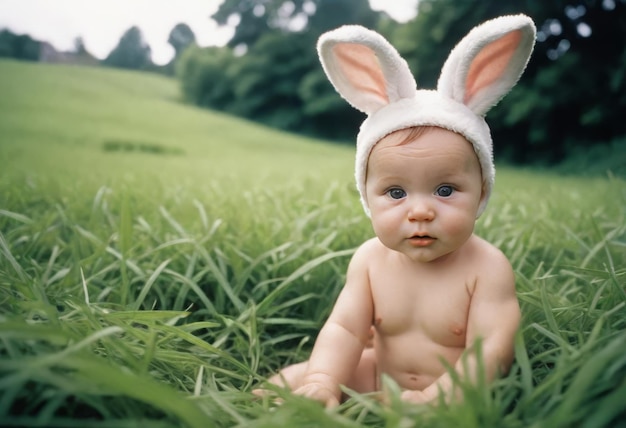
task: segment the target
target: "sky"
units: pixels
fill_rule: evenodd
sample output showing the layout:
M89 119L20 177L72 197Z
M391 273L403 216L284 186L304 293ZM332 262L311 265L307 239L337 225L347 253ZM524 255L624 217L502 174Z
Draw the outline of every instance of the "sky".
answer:
M232 28L225 27L221 28L209 17L217 11L223 0L0 0L0 29L7 29L17 34L27 34L37 40L50 42L57 50L65 51L74 49L76 37L81 37L87 50L100 59L104 59L117 44L124 33L133 26L138 26L152 51L152 61L158 64L165 64L174 56L173 48L167 42L169 34L177 23L186 23L192 29L200 46L223 46L233 34ZM375 10L384 10L393 18L401 22L414 18L418 0L369 0L371 7Z

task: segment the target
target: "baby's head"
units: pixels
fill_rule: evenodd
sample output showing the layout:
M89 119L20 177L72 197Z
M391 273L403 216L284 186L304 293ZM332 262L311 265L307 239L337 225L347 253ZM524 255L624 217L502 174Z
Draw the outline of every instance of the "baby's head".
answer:
M345 26L324 34L319 39L318 50L324 70L337 91L353 106L368 115L361 126L357 140L355 177L365 211L370 214L366 190L366 175L370 155L377 145L403 130L433 127L455 134L469 142L468 158L477 159L480 170L482 194L476 215L480 215L486 206L493 186L495 171L492 158L492 142L489 128L484 119L485 114L515 85L526 65L534 44L535 28L531 19L523 15L499 17L474 28L451 52L442 69L436 90L417 90L415 80L406 62L380 34L359 26Z
M492 191L495 175L492 152L492 143L489 128L483 117L475 114L467 106L441 95L438 91L426 90L418 90L413 98L400 100L382 108L367 118L362 125L357 138L355 177L362 204L369 217L370 211L366 195L366 174L371 153L383 142L394 136L403 135L410 141L412 134L430 129L446 130L457 135L465 144L465 152L468 158L478 164L484 194L475 216L480 216L485 208Z

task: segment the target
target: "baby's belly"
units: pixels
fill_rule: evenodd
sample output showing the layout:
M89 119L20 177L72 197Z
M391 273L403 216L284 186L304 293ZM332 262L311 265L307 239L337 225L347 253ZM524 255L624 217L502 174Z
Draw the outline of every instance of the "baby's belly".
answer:
M379 373L384 373L391 376L403 389L422 390L430 385L447 370L440 359L447 361L450 365L454 365L464 350L464 346L444 346L437 343L420 333L404 334L387 337L375 336L375 342L376 356Z

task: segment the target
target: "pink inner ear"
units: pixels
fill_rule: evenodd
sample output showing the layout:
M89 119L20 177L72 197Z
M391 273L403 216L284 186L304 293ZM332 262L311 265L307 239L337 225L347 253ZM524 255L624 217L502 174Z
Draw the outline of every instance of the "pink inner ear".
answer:
M501 77L508 67L509 63L519 44L522 37L522 32L519 30L509 33L484 47L478 55L473 60L467 75L464 103L468 104L469 100L478 92L482 89L490 85Z
M385 79L378 60L373 50L366 46L360 44L350 43L339 43L333 47L333 52L347 81L359 95L366 99L374 99L381 105L387 105L389 101L386 91Z

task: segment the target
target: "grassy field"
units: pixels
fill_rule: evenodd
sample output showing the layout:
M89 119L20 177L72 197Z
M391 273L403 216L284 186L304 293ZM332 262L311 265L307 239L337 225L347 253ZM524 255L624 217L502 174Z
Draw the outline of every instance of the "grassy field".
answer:
M283 133L180 103L176 81L157 76L105 69L0 62L0 426L136 427L303 427L307 426L464 427L626 427L626 182L611 176L581 179L500 167L493 199L476 231L502 249L514 265L523 319L516 346L516 360L510 374L489 387L464 385L465 402L457 405L413 406L394 400L387 407L366 396L357 396L330 412L309 401L280 391L284 404L254 398L250 391L279 366L306 358L316 334L344 281L346 266L355 247L373 234L352 185L353 148L336 146Z

